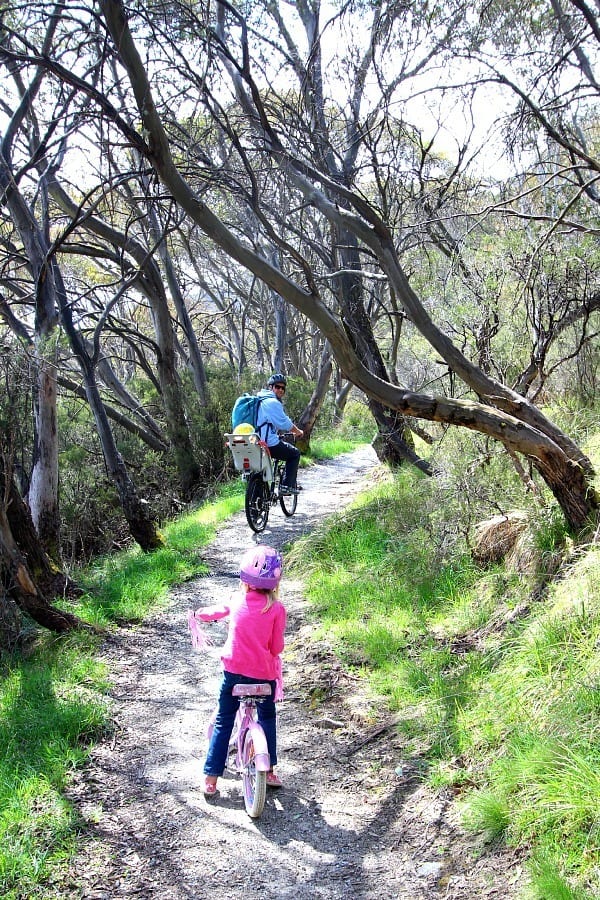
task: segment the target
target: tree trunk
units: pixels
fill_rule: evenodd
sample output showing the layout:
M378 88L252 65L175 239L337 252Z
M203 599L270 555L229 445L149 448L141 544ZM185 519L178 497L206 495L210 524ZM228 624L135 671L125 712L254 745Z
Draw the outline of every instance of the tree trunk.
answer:
M82 591L69 576L59 569L46 552L38 536L29 510L17 488L13 478L0 475L0 486L3 496L7 498L6 509L6 519L15 543L18 547L37 590L45 597L66 596L73 598L81 595Z
M132 536L144 551L150 551L163 546L163 541L152 519L147 510L147 506L139 497L116 445L100 395L91 368L87 366L84 373L86 395L95 420L107 468L119 495L121 506Z
M336 391L334 405L333 424L334 426L342 424L344 412L348 398L353 386L351 382L347 381L342 385L340 386L336 384ZM338 377L337 382L342 380Z
M342 273L339 277L339 300L345 327L361 361L371 372L384 381L388 381L389 377L378 345L374 336L370 317L366 313L363 300L363 283L357 237L349 230L340 230L337 240ZM393 465L399 465L404 461L409 461L429 476L433 473L429 463L419 457L415 450L413 438L402 414L386 408L374 398L368 398L369 408L377 424L378 436L372 443L379 459Z
M58 440L56 364L54 360L46 358L50 343L47 334L36 336L36 357L37 383L35 413L36 432L35 437L34 463L29 484L28 500L31 513L39 538L49 554L58 562L61 558L60 549L60 519L58 493Z
M147 509L147 505L139 497L115 442L95 378L95 368L87 353L84 341L73 323L72 312L59 272L56 272L60 287L57 291L63 325L72 349L81 367L87 399L94 417L107 468L119 495L121 506L132 536L144 551L151 551L165 544Z
M57 562L60 558L60 520L58 498L58 445L56 368L52 347L51 336L57 324L56 288L53 261L48 259L49 242L19 190L7 159L0 152L0 193L4 194L8 208L25 248L27 266L31 274L35 299L35 327L34 354L37 376L35 418L36 429L33 465L29 491L29 502L32 516L40 539L48 552Z
M308 453L310 449L310 440L314 426L324 402L332 372L332 359L330 347L326 344L322 354L316 385L311 397L297 424L304 432L303 436L295 441L302 453Z
M53 631L61 633L84 625L77 617L67 612L64 612L52 606L36 582L29 568L27 559L16 542L8 517L5 502L0 501L0 582L8 585L7 592L9 596L23 612L27 613L37 623ZM29 546L29 551L33 557L43 556L43 551L41 547ZM35 534L32 523L23 526L22 533ZM11 475L8 484L12 483ZM19 508L24 510L24 504ZM4 481L4 474L0 480ZM15 516L14 509L11 514Z

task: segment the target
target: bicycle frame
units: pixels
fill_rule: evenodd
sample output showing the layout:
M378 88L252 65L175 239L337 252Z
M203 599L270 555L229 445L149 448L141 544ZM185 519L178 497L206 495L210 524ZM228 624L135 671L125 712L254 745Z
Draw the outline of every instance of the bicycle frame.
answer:
M235 768L242 777L244 802L246 810L253 819L259 817L263 810L266 797L266 774L270 768L270 757L266 737L258 719L257 704L261 697L271 696L271 684L266 683L236 684L232 690L232 696L239 698L239 704L234 723L230 745L236 747ZM210 741L214 725L217 710L215 710L208 725L207 736Z
M242 684L235 685L231 694L240 698L240 704L236 718L238 723L236 742L237 746L236 761L236 767L241 771L246 763L243 751L246 735L250 731L254 745L254 761L257 771L266 772L270 769L270 759L266 737L257 717L257 697L271 696L271 687L268 683Z

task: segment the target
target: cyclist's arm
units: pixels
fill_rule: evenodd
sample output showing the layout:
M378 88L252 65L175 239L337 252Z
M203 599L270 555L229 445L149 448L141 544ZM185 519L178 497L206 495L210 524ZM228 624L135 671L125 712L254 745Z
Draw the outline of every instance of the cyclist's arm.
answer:
M226 617L230 614L230 608L226 606L205 607L197 609L194 614L196 618L197 618L204 622L217 621Z

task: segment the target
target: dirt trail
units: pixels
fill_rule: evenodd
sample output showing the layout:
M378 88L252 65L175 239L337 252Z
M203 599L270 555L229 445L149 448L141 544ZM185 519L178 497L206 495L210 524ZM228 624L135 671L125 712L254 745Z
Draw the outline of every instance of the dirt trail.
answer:
M417 764L403 758L402 740L390 729L366 731L359 719L368 706L360 684L345 672L326 649L309 641L301 583L285 578L282 596L290 614L284 666L286 700L279 705L279 771L286 788L269 792L261 820L251 820L244 811L240 781L233 773L220 780L220 796L207 802L200 791L205 726L216 699L220 679L219 648L226 626L212 625L216 645L203 655L192 650L186 625L187 609L226 598L237 586L237 559L253 539L242 512L220 530L205 556L213 574L177 588L168 609L138 628L119 630L104 646L113 679L114 733L94 750L90 764L77 776L70 793L83 819L81 850L66 880L47 895L82 900L153 898L157 900L288 898L404 898L414 900L511 897L522 876L518 862L511 854L487 852L458 828L449 793L432 793L422 782ZM314 527L326 515L346 505L372 478L377 460L369 447L300 473L303 487L296 516L288 521L276 508L260 541L280 547Z

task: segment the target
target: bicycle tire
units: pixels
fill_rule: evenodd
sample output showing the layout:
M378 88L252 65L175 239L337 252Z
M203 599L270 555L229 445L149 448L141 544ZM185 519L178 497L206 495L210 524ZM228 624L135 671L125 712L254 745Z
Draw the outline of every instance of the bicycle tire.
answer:
M281 495L279 498L280 505L283 512L286 517L290 517L294 515L297 507L297 501L298 499L297 494L292 494L288 495Z
M250 527L254 532L259 533L263 531L267 524L269 515L270 503L269 488L260 473L254 473L250 478L246 486L245 501L245 510L247 521Z
M254 743L251 733L247 731L243 739L242 752L242 777L244 802L247 813L252 818L257 818L261 815L264 808L266 797L266 771L256 771Z

